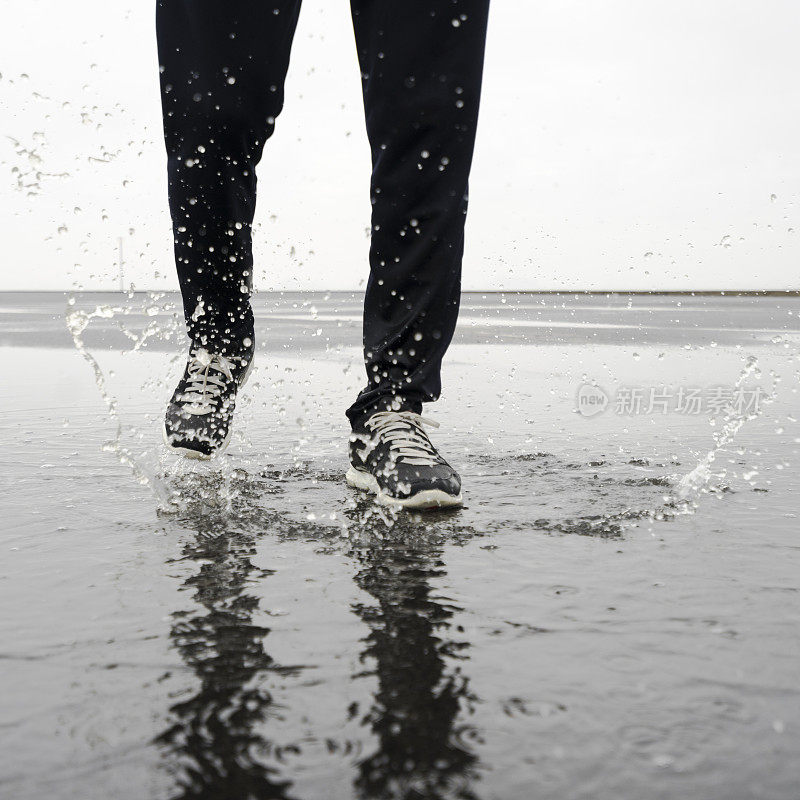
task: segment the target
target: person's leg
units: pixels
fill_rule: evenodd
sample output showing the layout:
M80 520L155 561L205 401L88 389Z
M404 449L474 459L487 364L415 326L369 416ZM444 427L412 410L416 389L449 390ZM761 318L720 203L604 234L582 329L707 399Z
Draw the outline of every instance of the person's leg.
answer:
M250 301L253 267L251 231L256 199L256 166L283 103L283 86L301 0L157 0L157 29L165 139L168 156L169 201L173 224L175 256L191 348L184 373L167 407L163 432L166 446L188 457L206 458L225 449L229 441L237 393L250 371L254 346L253 316Z
M253 318L250 302L253 267L251 231L256 199L256 165L283 104L283 86L301 0L158 0L156 18L165 140L168 156L169 203L173 224L175 257L189 335L194 346L231 357L249 355L253 347Z
M364 352L369 382L346 414L355 428L375 410L390 408L420 412L422 402L439 398L441 361L453 335L458 311L468 182L477 122L489 0L350 0L362 77L367 128L372 154L372 232L369 279L364 309Z

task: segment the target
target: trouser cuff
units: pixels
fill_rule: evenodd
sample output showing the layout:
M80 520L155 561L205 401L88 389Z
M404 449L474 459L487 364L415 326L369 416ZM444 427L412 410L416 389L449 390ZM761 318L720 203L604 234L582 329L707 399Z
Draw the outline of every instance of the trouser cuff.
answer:
M396 395L382 396L362 407L357 403L346 412L353 431L362 428L365 422L372 414L382 411L411 411L418 414L422 412L422 400Z

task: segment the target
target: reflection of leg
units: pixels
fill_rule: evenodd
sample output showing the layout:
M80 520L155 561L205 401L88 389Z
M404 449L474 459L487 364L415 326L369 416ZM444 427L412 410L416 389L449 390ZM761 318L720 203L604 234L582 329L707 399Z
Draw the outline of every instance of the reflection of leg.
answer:
M165 137L168 154L169 197L175 243L175 256L190 337L197 344L228 355L245 354L253 345L253 319L249 301L253 270L251 230L256 198L255 167L283 104L283 87L300 0L273 0L269 4L247 0L158 0L157 25Z
M469 644L451 639L450 623L454 610L437 602L431 596L430 580L443 574L437 556L387 544L378 549L364 550L360 557L363 565L355 579L358 586L378 600L376 606L357 606L356 611L370 629L363 655L377 661L378 688L373 706L364 719L379 739L379 749L361 763L356 785L360 795L366 797L394 796L391 790L400 784L414 790L406 796L433 798L446 796L473 797L469 787L475 777L476 757L458 742L463 733L456 726L459 713L474 700L469 691L467 679L451 663Z
M422 402L439 397L441 360L452 338L458 311L468 176L471 164L477 119L489 0L403 0L351 0L373 167L371 191L373 207L372 246L364 318L364 348L369 383L347 414L352 422L396 399L399 408L420 411Z
M257 571L250 560L256 548L250 537L226 531L218 535L202 535L184 549L184 557L198 561L200 571L188 580L184 586L194 589L197 606L193 612L175 612L171 637L183 660L196 674L200 686L194 694L171 707L173 723L158 739L168 750L178 769L180 788L176 798L217 798L240 797L285 798L290 784L278 778L273 770L255 759L256 754L269 751L270 745L255 732L256 725L264 719L274 699L262 684L267 673L282 670L264 650L264 639L270 630L252 622L259 600L243 592Z

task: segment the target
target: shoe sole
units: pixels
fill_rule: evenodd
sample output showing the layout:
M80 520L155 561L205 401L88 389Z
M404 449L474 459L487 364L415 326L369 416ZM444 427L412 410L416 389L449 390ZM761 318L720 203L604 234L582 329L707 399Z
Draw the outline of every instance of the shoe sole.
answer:
M345 477L348 484L354 488L374 494L377 502L382 505L400 507L408 509L428 509L454 507L463 505L462 495L453 496L439 489L423 490L410 497L400 499L387 494L381 490L375 478L371 474L358 470L351 466L348 470Z
M192 449L174 445L169 441L165 422L162 426L162 437L165 445L171 452L189 459L206 461L217 455L224 453L228 446L232 435L232 422L224 441L210 454L206 454ZM244 387L248 380L252 371L255 359L252 358L243 377L237 393Z
M168 436L165 422L162 427L162 436L164 443L171 452L189 459L206 461L217 455L224 453L228 446L232 435L232 426L230 427L226 436L222 443L209 455L193 449L174 445L169 442Z

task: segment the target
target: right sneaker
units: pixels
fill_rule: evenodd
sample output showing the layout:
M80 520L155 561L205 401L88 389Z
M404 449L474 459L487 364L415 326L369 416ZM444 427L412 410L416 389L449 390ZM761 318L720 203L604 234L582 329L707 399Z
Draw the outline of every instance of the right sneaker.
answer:
M230 440L237 392L244 384L249 376L253 362L252 356L247 358L228 358L220 354L213 354L201 348L191 350L183 376L178 384L167 408L163 432L164 441L168 448L189 458L206 459L225 450Z
M347 483L356 488L375 494L377 503L411 509L436 509L462 505L461 480L457 472L436 449L422 425L438 427L437 423L411 411L378 411L354 427L349 440L350 467L345 475Z

